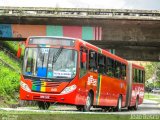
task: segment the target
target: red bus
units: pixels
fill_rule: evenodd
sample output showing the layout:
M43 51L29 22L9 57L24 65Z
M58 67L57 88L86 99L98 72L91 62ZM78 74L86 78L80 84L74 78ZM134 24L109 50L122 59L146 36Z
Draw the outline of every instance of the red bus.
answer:
M21 76L20 87L20 99L22 100L37 101L38 105L40 109L48 109L51 103L58 103L74 105L80 110L89 111L91 107L97 107L105 109L110 108L116 108L117 111L121 111L122 108L126 107L129 109L133 108L136 110L139 104L143 103L144 91L144 68L140 66L131 63L124 59L112 54L105 50L99 48L82 40L78 39L63 37L32 36L27 39L25 43L25 51L23 64L23 68Z

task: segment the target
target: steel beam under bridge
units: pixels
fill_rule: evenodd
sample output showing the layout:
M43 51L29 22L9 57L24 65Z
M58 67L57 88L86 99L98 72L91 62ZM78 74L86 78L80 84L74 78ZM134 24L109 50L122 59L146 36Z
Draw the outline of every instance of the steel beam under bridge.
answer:
M155 42L145 42L129 41L108 41L104 40L100 41L90 40L86 40L86 41L103 49L115 49L115 54L119 56L128 60L132 60L147 61L160 61L160 41L159 43ZM24 41L27 39L25 38L0 38L0 41Z

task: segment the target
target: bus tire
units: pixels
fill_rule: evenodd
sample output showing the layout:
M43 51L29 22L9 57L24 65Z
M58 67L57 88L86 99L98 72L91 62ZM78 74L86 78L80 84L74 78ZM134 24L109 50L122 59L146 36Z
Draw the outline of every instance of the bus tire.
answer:
M38 105L39 109L44 110L48 110L50 106L50 102L48 102L38 101Z
M86 99L86 103L83 108L83 111L90 111L90 109L92 105L92 100L93 102L92 97L93 99L91 92L89 92L87 98Z
M76 107L78 111L83 111L83 106L77 105Z
M116 111L121 112L122 108L122 98L123 97L119 96L117 104Z
M137 96L135 104L133 107L134 110L137 110L138 108L139 100L138 96Z
M133 107L131 106L129 106L127 107L128 111L131 111Z

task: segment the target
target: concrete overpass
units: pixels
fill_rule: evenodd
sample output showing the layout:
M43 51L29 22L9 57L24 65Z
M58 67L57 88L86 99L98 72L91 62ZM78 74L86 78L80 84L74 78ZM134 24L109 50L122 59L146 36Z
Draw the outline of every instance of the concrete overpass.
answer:
M32 31L39 31L39 34L36 32L33 33L39 35L41 33L46 32L42 35L47 35L47 31L50 27L50 25L64 26L70 26L71 28L67 30L72 30L72 28L76 29L81 29L76 26L85 26L94 28L95 32L94 37L86 37L83 33L82 29L82 35L79 34L79 36L90 42L97 45L102 48L116 49L116 54L127 59L132 60L137 60L160 61L160 11L156 10L157 11L147 10L132 10L110 9L95 9L63 8L30 8L0 7L0 25L12 25L12 29L19 29L20 27L25 28L29 28L26 30L22 29L17 32L12 30L11 33L4 33L1 37L1 39L11 39L25 38L32 34L26 34ZM77 32L74 34L67 33L74 37ZM5 31L0 28L1 32ZM13 34L9 36L7 36L8 34ZM42 30L43 29L47 29L46 31Z

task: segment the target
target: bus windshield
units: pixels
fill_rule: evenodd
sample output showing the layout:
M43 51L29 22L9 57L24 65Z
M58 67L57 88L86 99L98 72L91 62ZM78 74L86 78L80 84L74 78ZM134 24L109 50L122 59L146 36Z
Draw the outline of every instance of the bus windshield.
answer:
M44 78L66 78L71 79L69 78L74 78L76 74L77 58L77 52L76 50L60 48L43 48L37 47L39 48L26 48L24 57L23 74L23 75Z

